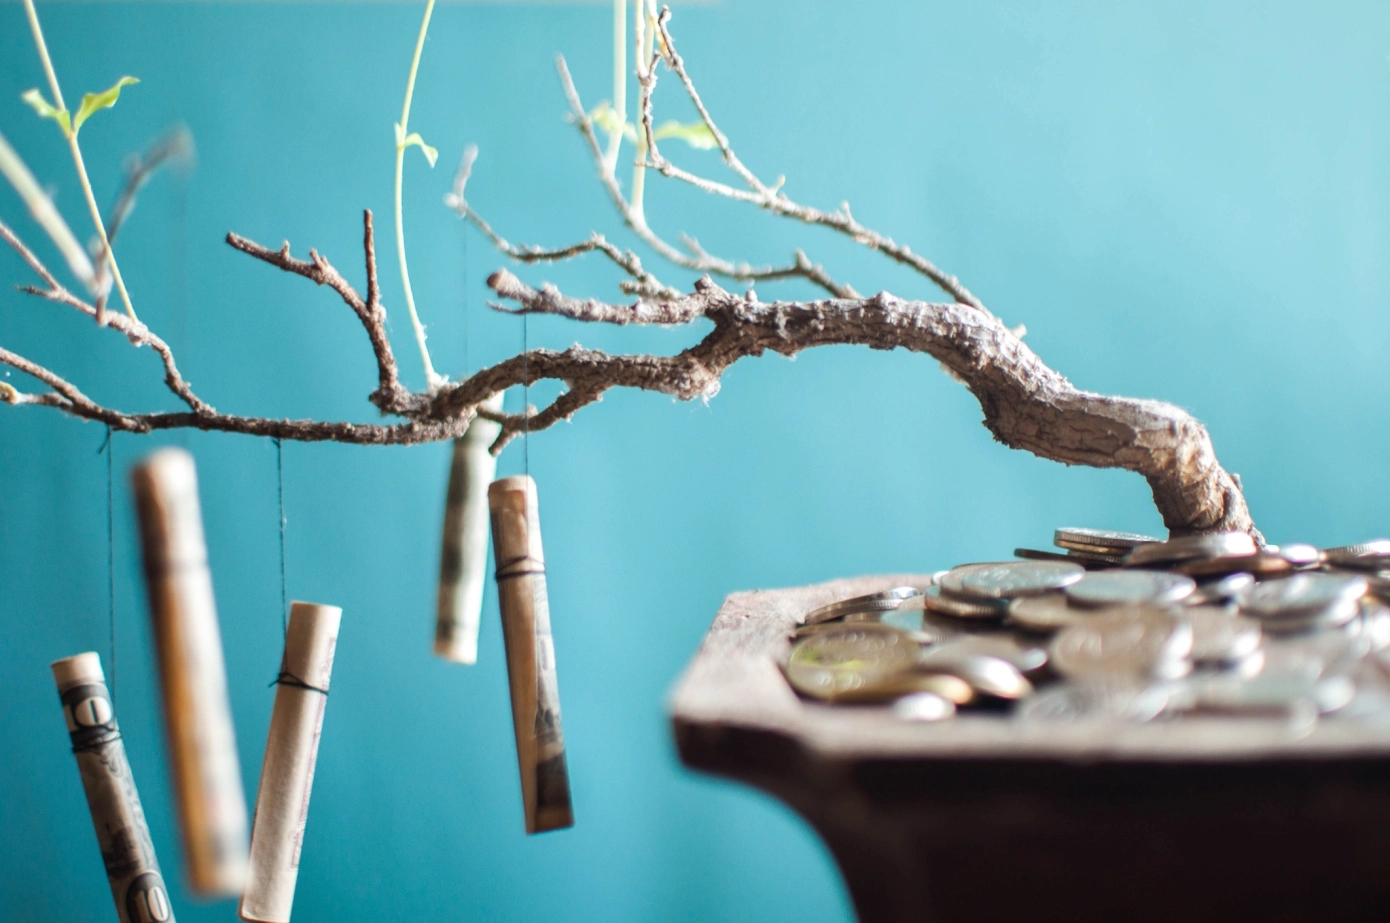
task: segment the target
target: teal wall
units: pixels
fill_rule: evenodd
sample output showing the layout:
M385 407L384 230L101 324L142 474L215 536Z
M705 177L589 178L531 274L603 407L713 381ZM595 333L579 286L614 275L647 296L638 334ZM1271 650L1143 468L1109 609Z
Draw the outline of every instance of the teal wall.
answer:
M788 809L753 792L680 769L662 703L727 591L878 571L928 570L1046 543L1059 524L1159 529L1144 483L1132 474L1066 468L994 445L970 396L925 357L839 348L739 364L709 406L622 392L530 442L530 468L539 483L577 827L524 838L495 602L488 598L478 667L450 666L430 656L433 586L448 447L385 449L289 444L284 449L289 595L345 607L294 920L846 920L851 909L823 845ZM1382 3L845 3L834 0L734 0L679 10L674 25L697 80L748 164L811 204L852 203L856 215L957 272L1007 322L1028 324L1030 345L1082 388L1169 399L1208 422L1223 462L1243 475L1255 517L1271 540L1351 541L1390 531L1387 235L1390 231L1390 7ZM392 134L420 5L43 4L55 59L70 98L131 72L144 80L82 134L101 200L114 196L121 158L182 118L198 140L196 170L152 185L118 249L141 316L166 334L201 394L223 411L368 420L374 369L359 325L333 294L249 260L220 243L225 231L322 250L359 283L360 209L390 214ZM470 198L512 239L559 245L599 227L626 244L565 111L550 59L564 51L590 104L608 95L609 15L601 6L441 6L425 54L412 124L442 151L439 169L408 157L407 202L412 271L438 365L455 375L518 350L520 321L487 312L482 279L503 262L439 204L465 142L482 147ZM34 408L0 410L0 920L109 920L110 902L47 663L92 648L109 661L104 429ZM197 905L183 889L125 474L135 457L166 441L197 455L243 767L251 797L268 722L281 633L274 447L247 436L115 436L115 610L118 714L181 921L232 919L233 904ZM171 408L154 357L58 308L10 291L26 271L0 253L0 340L121 408ZM653 181L649 203L659 229L693 231L710 250L774 261L798 244L864 291L936 298L926 282L842 241ZM0 4L0 123L78 228L84 212L58 137L17 100L41 79L18 3ZM531 322L532 344L676 351L694 332L595 329L549 319ZM613 295L614 272L595 260L520 273L582 294ZM388 247L382 268L397 350L410 383L421 383ZM33 240L39 236L7 188L0 215ZM689 115L669 79L658 93L667 113ZM717 155L673 150L686 163L717 174ZM503 473L521 470L520 445L503 455Z

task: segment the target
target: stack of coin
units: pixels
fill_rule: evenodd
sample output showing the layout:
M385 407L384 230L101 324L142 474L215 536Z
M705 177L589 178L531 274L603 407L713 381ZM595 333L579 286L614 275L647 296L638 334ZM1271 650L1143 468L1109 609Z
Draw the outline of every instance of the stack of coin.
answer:
M937 721L952 718L959 708L981 708L1027 721L1143 721L1198 713L1315 719L1333 713L1390 718L1390 539L1321 550L1306 543L1259 547L1247 533L1224 533L1160 540L1129 532L1068 528L1055 531L1056 551L1017 549L1018 561L966 564L933 575L930 586L903 587L832 603L804 615L783 670L794 689L809 698L830 703L893 704L892 714L906 721Z

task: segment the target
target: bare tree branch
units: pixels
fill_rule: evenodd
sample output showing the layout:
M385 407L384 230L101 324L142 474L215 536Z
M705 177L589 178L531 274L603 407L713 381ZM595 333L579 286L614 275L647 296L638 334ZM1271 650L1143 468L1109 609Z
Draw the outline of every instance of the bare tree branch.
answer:
M575 351L530 358L533 378L563 378L572 390L588 397L615 385L655 390L686 400L716 393L721 373L739 359L771 351L790 356L810 347L855 343L877 349L903 348L932 355L965 382L981 403L986 427L1005 445L1068 464L1124 468L1145 475L1166 525L1174 534L1254 528L1241 491L1217 461L1206 427L1179 408L1162 402L1107 396L1078 390L1046 364L991 314L970 305L905 301L883 292L869 299L765 303L726 293L706 276L680 308L688 317L702 316L714 322L715 329L697 345L671 358L614 356ZM488 281L495 291L529 311L610 323L643 323L637 310L566 298L553 291L536 291L500 271ZM530 428L544 429L538 418Z
M296 274L333 289L358 317L368 336L377 362L379 387L368 399L385 412L407 415L421 407L422 399L412 394L400 384L398 370L385 327L386 313L381 301L375 258L372 213L368 209L364 213L364 247L368 285L368 296L365 300L331 264L315 250L311 248L309 261L292 257L288 241L277 252L231 232L226 237L227 243L238 250L288 272Z
M678 291L665 285L643 267L639 257L630 250L623 251L595 231L586 240L559 249L547 249L529 245L514 245L497 233L486 220L471 207L464 196L464 190L478 149L471 144L466 150L452 193L445 196L446 205L474 226L489 239L495 248L513 260L528 264L564 261L591 252L600 252L632 277L633 282L624 282L620 286L626 294L636 294L655 299L681 297Z
M476 152L466 153L448 203L507 256L523 264L547 263L598 251L629 275L623 290L638 297L630 305L570 297L551 285L532 287L504 269L492 274L487 285L510 306L498 310L615 325L710 325L700 340L673 356L611 354L575 345L563 351L535 349L482 369L465 380L415 394L402 386L389 339L377 272L371 211L364 212L365 297L313 248L307 260L294 257L287 242L277 251L231 233L228 244L272 266L331 288L364 325L376 361L379 386L368 398L381 411L404 419L392 424L245 417L220 413L197 397L180 374L169 347L142 323L87 302L68 291L10 229L0 222L0 239L15 249L43 283L22 290L104 320L137 347L149 345L164 363L166 385L190 408L187 412L129 413L100 405L65 378L28 358L0 348L0 363L24 372L51 389L34 395L0 381L0 402L48 407L135 433L184 427L306 441L401 445L458 438L480 412L501 425L493 453L521 433L544 430L599 399L611 388L637 388L685 400L713 398L729 366L769 351L788 356L813 347L841 344L926 353L967 386L981 403L985 425L999 442L1063 463L1129 469L1146 477L1165 523L1174 535L1225 530L1256 532L1237 481L1220 466L1205 427L1186 412L1167 403L1101 395L1079 390L1045 364L954 278L908 249L854 221L846 205L831 214L797 204L744 166L708 111L674 46L667 8L656 21L658 48L638 61L643 165L709 192L812 225L826 226L915 269L939 285L956 303L909 302L884 292L865 299L797 250L791 265L757 267L712 256L689 237L677 248L651 230L640 208L624 196L561 57L557 63L570 108L623 222L658 254L681 267L706 273L687 294L662 285L632 252L619 249L600 234L559 250L512 245L468 205L464 192ZM651 106L659 59L679 78L729 166L749 186L746 191L690 173L666 161L657 146ZM755 293L733 294L713 283L710 273L745 282L805 278L833 295L829 300L762 303ZM565 388L549 405L510 415L486 410L484 403L507 389L558 380Z
M913 269L925 276L958 302L986 311L984 304L954 276L946 273L929 260L887 237L857 222L851 215L848 203L843 203L838 211L829 213L793 202L777 188L766 186L734 156L727 138L717 127L690 79L669 30L670 8L665 6L656 24L665 49L664 60L681 81L702 119L715 137L727 163L750 185L750 191L741 190L696 175L677 167L660 155L653 140L650 105L643 107L642 118L649 142L648 151L649 165L665 176L691 184L705 192L754 205L777 215L832 229ZM654 88L655 73L653 68L650 80ZM651 95L648 88L643 95Z
M147 182L167 163L190 159L193 149L192 136L184 125L177 125L160 138L144 155L132 155L126 165L126 180L106 220L106 245L97 237L90 246L94 251L96 302L98 322L104 325L106 300L110 292L109 263L106 258L106 247L113 247L117 233L134 208L137 196Z
M165 370L165 384L195 413L209 412L213 409L198 398L177 368L173 354L167 344L144 324L125 315L107 312L105 318L105 326L122 333L136 347L148 345L159 355ZM71 307L96 319L100 313L98 307L78 298L58 282L42 263L8 226L0 221L0 239L11 246L45 283L46 288L23 286L20 291Z
M838 297L854 297L857 293L850 287L836 282L820 266L813 264L802 255L790 265L781 267L765 266L758 267L747 263L737 263L705 253L687 254L657 235L648 225L643 215L637 213L623 194L613 173L609 168L591 120L581 102L563 56L557 56L557 67L574 121L585 137L604 186L626 225L661 256L674 264L697 272L710 273L745 282L769 281L797 277L806 278Z

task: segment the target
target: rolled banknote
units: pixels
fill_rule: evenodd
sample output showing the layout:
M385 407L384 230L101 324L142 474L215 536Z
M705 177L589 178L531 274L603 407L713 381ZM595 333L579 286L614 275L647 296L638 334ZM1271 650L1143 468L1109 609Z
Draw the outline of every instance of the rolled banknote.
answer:
M561 719L553 641L551 632L535 481L525 475L500 479L491 484L488 492L498 589L527 834L572 826L573 819Z
M53 662L52 669L117 912L120 923L173 923L174 917L124 747L98 654L87 652Z
M342 610L338 607L297 601L292 603L256 803L250 853L250 875L238 909L242 919L259 923L286 923L290 920L312 784Z
M180 448L166 448L149 455L131 472L142 543L144 568L162 689L168 754L171 765L191 889L205 898L240 895L247 871L248 828L246 806L228 699L224 660L200 511L196 473L192 456Z
M488 450L501 430L500 424L476 416L463 436L455 440L446 501L437 598L437 616L434 653L451 661L467 664L475 664L484 587L488 538L487 489L496 472L496 460ZM503 394L499 393L483 404L491 411L501 411Z

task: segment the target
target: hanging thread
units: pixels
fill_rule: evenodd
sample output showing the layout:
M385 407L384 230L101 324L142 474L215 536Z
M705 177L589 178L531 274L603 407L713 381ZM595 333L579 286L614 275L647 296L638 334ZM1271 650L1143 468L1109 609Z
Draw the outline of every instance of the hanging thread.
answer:
M283 685L289 686L319 693L325 696L329 695L329 689L318 687L309 684L292 673L282 670L277 676L268 686Z
M109 692L113 708L116 702L117 671L116 656L116 636L114 590L114 516L113 493L113 432L111 426L107 424L105 439L97 454L106 454L106 482L108 557L108 602L110 661L110 679Z
M282 443L280 437L274 437L273 441L276 451L277 473L277 490L279 517L278 521L279 527L280 583L282 603L282 634L287 634L287 614L288 608L287 589L285 539L286 529L283 477L283 462Z
M462 328L463 378L467 378L469 370L469 310L468 287L468 241L469 233L466 223L461 229L462 241L462 305L463 309Z

